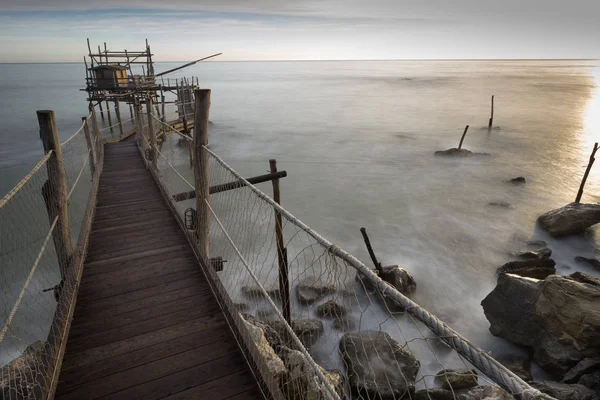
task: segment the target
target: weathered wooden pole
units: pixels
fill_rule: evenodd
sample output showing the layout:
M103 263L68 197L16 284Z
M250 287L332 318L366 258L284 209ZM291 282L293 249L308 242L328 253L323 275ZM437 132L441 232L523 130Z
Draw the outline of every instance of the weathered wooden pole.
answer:
M120 107L119 100L115 100L114 102L115 106L115 112L116 114L119 127L119 137L122 137L124 132L123 129L122 121L120 113Z
M291 322L291 314L290 291L288 273L287 249L284 248L282 217L280 212L275 209L275 232L279 270L279 285L282 301L282 312L285 320L290 324ZM280 204L280 192L279 179L273 179L272 181L274 200L277 204ZM271 174L277 173L277 163L275 159L269 160Z
M87 117L82 117L83 124L85 136L89 152L89 160L90 166L91 174L93 177L95 173L95 169L97 161L97 156L94 143L95 143L89 126Z
M210 257L209 252L210 215L207 203L210 197L209 191L210 186L208 164L208 154L204 151L203 146L208 146L209 126L209 117L211 89L196 89L194 125L194 174L195 178L197 219L196 230L199 251L204 260L206 266L209 266L208 261Z
M161 112L162 116L162 122L165 123L166 123L165 110L165 96L161 85L161 92L162 108Z
M102 102L100 100L98 103L101 116L102 121L104 121L104 114L102 106Z
M133 108L131 103L129 104L130 118L132 121L132 123L134 119Z
M153 169L156 171L158 170L157 156L156 147L157 143L156 136L155 132L153 128L152 101L152 97L148 96L146 103L146 107L148 122L148 128L150 140L151 156L151 161Z
M489 130L493 129L492 128L494 115L494 95L492 95L491 100L491 116L489 120L488 129Z
M467 124L465 128L459 144L458 149L461 149L462 147L463 142L467 132L469 128L469 124L468 126Z
M97 153L97 159L103 158L103 146L102 139L100 133L97 119L97 115L95 109L92 104L91 111L92 126L93 136Z
M368 251L372 261L375 267L378 272L380 277L384 276L383 275L383 269L381 264L377 259L374 252L370 242L370 240L367 234L366 230L363 226L360 230L362 235Z
M598 149L598 144L597 141L594 145L592 152L589 159L589 162L583 177L579 188L575 202L579 203L583 194L585 184L589 174L592 166L595 160L595 155Z
M112 121L111 116L109 105L109 103L107 99L106 102L106 106L107 112L108 122L110 129L111 134L113 131Z
M69 272L71 259L73 252L68 220L68 205L66 175L63 160L58 133L55 122L54 112L50 110L38 110L37 114L40 130L40 137L42 141L45 154L53 151L47 162L47 169L48 179L41 190L45 201L51 225L57 217L57 222L52 235L57 256L62 279L64 280Z

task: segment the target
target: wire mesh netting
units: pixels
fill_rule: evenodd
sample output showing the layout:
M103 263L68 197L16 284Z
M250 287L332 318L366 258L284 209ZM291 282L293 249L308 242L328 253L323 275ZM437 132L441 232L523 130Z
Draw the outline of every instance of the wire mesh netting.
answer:
M510 371L407 298L417 286L408 272L399 266L385 266L379 271L368 269L359 261L311 230L257 189L245 181L213 152L204 147L203 154L208 159L210 189L209 210L210 239L209 254L201 254L209 268L205 271L214 291L239 335L239 342L247 348L251 363L256 364L257 377L270 392L287 399L318 399L341 398L364 399L511 399L515 395L533 399L540 394ZM180 133L166 137L157 153L160 182L171 197L186 200L173 202L192 242L197 240L194 228L205 223L201 215L196 215L196 196L181 195L194 189L194 179L189 160L189 136ZM283 246L277 246L277 213L282 215ZM289 322L284 317L288 304L291 314ZM238 188L221 192L223 186Z
M100 145L95 129L91 129L91 147L87 145L84 127L89 121L89 116L84 119L81 128L62 144L60 148L66 180L66 192L67 204L61 205L53 201L57 196L57 188L48 182L48 171L55 155L55 151L50 151L19 184L0 201L0 293L0 306L2 313L2 326L0 332L0 391L2 399L25 399L44 398L50 389L59 355L63 335L67 326L80 271L79 261L85 236L81 234L89 209L89 201L92 179L91 155L100 151ZM62 263L57 254L55 245L61 221L59 216L65 206L69 225L60 230L67 233L62 239L65 247L70 250L69 260Z

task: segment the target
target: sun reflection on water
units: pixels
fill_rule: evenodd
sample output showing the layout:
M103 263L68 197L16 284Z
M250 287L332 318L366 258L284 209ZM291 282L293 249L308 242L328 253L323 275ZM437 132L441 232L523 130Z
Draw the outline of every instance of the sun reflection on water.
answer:
M596 65L591 71L594 81L595 86L586 107L583 124L584 128L581 137L581 144L583 151L582 162L587 164L591 152L595 143L600 141L600 65ZM596 161L587 182L591 181L597 184L600 180L600 154L597 154Z

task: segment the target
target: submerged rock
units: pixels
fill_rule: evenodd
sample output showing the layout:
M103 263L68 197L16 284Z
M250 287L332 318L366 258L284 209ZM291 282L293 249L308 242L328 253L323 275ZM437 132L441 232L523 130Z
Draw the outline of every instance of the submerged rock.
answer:
M516 256L522 259L530 260L532 259L536 259L549 258L552 254L552 250L546 247L532 251L528 251L519 253Z
M256 286L242 286L241 292L246 296L255 299L260 299L265 298L268 296L275 300L276 298L277 300L281 299L281 294L278 288L265 288L264 292L260 287Z
M458 370L450 369L445 369L436 374L435 380L443 389L450 390L450 389L455 390L476 387L478 384L478 377L476 369L467 369Z
M530 357L511 355L497 358L498 361L522 379L527 382L534 380L530 371L531 361Z
M519 261L513 261L505 264L496 270L499 273L508 273L530 278L543 279L556 273L555 261L549 258L545 258L539 259L534 259Z
M333 324L332 324L334 329L336 329L340 331L347 331L354 330L356 326L356 324L355 320L347 317L339 317L334 319Z
M462 393L457 396L457 400L512 400L515 398L507 392L501 388L495 385L491 385L487 386L481 386L471 389L467 393Z
M575 281L582 283L591 284L591 285L600 286L600 279L594 277L590 275L580 272L576 272L570 275L569 274L569 278Z
M569 277L552 275L542 281L510 274L500 274L496 288L482 301L484 312L491 325L490 330L492 334L499 336L518 344L530 347L534 350L534 358L542 368L559 378L563 377L568 371L584 358L600 354L600 312L598 312L598 303L600 299L600 286L579 282Z
M397 265L383 267L383 272L381 276L382 279L390 284L403 294L408 295L413 293L416 289L416 282L412 276L403 268Z
M598 260L594 258L586 258L581 256L577 256L573 259L578 263L587 265L597 269L600 270L600 260Z
M420 367L420 363L411 352L405 349L385 332L379 331L366 331L358 333L346 333L340 341L339 346L346 368L350 386L354 394L368 398L375 398L383 400L398 399L414 395L414 389L415 379Z
M441 151L437 151L433 154L436 156L457 157L483 156L488 156L491 154L487 153L475 153L470 151L466 149L451 148L451 149Z
M317 307L316 312L319 317L323 317L342 318L346 316L348 310L344 306L339 304L333 300L331 300L324 303Z
M432 389L421 390L415 393L413 400L455 400L454 394L452 391L438 388L430 388Z
M299 302L306 305L311 304L316 301L323 297L336 291L335 287L331 285L328 285L311 280L308 280L300 283L296 286L296 295Z
M582 233L588 228L600 221L600 205L575 203L571 203L563 207L550 211L540 216L538 220L542 228L554 237L560 237Z
M576 384L567 384L549 381L541 381L539 382L532 382L530 385L542 392L558 400L595 400L595 392L592 390L582 385Z
M324 330L323 322L319 320L304 319L302 320L295 320L291 321L291 329L304 345L308 347L315 343L320 337ZM291 346L291 341L289 332L284 321L278 320L274 321L263 321L263 323L267 325L275 331L280 339L281 337L283 341L282 345Z
M503 201L498 201L500 202L493 202L487 203L491 206L507 209L514 209L514 206L507 202Z
M548 243L543 240L530 240L532 241L527 241L526 244L527 246L538 247L546 247Z
M526 182L526 181L525 177L521 176L514 178L509 180L509 182L516 185L525 184Z

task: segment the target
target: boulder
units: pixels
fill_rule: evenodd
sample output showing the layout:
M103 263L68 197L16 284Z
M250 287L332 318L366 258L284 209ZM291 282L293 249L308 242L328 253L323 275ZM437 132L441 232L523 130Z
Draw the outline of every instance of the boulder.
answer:
M420 367L420 363L411 352L405 349L385 332L379 331L365 331L358 333L346 333L339 342L339 348L346 367L350 386L354 394L368 398L375 398L383 400L399 399L405 396L409 397L414 394L415 379Z
M248 304L241 302L239 303L234 303L234 307L239 311L244 312L242 311L247 311L249 307Z
M260 287L256 286L243 286L241 290L244 295L250 298L257 299L261 299L266 298L267 295L274 300L281 300L281 294L278 288L265 288L264 292Z
M596 269L600 270L600 260L593 258L587 258L580 256L576 256L574 260L579 263L582 264L590 266Z
M595 391L597 398L600 398L600 369L593 372L582 376L578 383L579 384L584 386Z
M511 355L497 358L498 361L518 376L523 380L527 382L534 380L530 371L531 361L530 357Z
M446 369L437 373L435 377L435 382L440 385L442 389L451 390L455 390L476 387L478 384L478 375L476 369L464 369L458 370L450 369Z
M37 394L46 378L40 375L44 368L44 362L43 357L46 350L46 342L36 341L27 347L19 357L0 368L0 398L4 399L33 400L37 398Z
M597 308L600 297L600 286L579 282L569 277L552 275L542 281L510 274L501 274L496 287L482 302L484 312L491 325L490 330L492 334L502 337L515 343L533 348L535 360L546 370L560 379L582 359L600 354L600 313Z
M311 304L323 297L336 291L336 289L333 285L328 285L311 280L308 280L300 283L296 286L296 294L298 301L302 304L306 305Z
M389 283L393 286L400 292L406 295L413 293L416 289L416 283L413 277L403 268L397 265L383 267L383 272L380 277L385 281Z
M346 316L347 310L345 306L338 304L335 300L331 300L322 304L317 307L316 312L319 317L323 317L342 318Z
M596 357L594 358L586 358L582 360L570 370L567 373L562 379L561 383L573 384L579 382L579 381L583 375L589 374L595 371L600 371L600 357Z
M503 273L507 273L538 279L544 279L547 277L556 273L555 261L549 258L543 258L541 259L537 258L535 259L509 262L498 268L497 272L501 274Z
M415 395L411 398L414 400L456 400L453 392L449 390L442 389L436 388L432 388L430 389L422 390L415 393Z
M570 275L569 274L569 278L577 282L589 284L597 286L600 286L600 279L594 277L588 274L587 274L580 272L576 272Z
M320 337L324 330L323 322L319 320L303 319L305 320L293 320L291 323L291 328L295 334L305 346L309 347L315 343ZM281 338L280 343L287 346L291 346L291 339L285 322L281 320L275 320L273 321L264 321L263 323L267 325L276 333L278 338Z
M455 157L461 158L463 157L478 156L488 156L491 154L487 153L475 153L470 151L466 149L451 148L451 149L441 151L437 151L433 154L436 156Z
M521 176L515 178L513 178L509 180L509 182L516 185L525 184L526 182L526 181L525 177Z
M355 320L347 317L343 317L339 318L335 318L333 322L333 328L342 331L346 332L347 331L353 330L356 328L356 324Z
M529 385L533 387L557 400L595 400L595 392L592 390L582 385L576 384L567 384L549 381L541 381L539 382L533 382Z
M250 335L250 337L257 347L260 355L264 362L270 375L279 382L286 376L287 370L282 360L278 356L267 340L263 329L259 326L247 321L243 321Z
M552 250L546 247L545 247L532 251L528 251L522 252L517 254L517 257L527 260L533 260L538 259L549 258L552 254Z
M289 372L286 378L282 383L281 388L287 399L292 400L325 400L331 398L325 384L318 375L313 364L309 362L302 352L284 347L282 350L282 356L285 366ZM340 397L343 397L343 390L344 384L343 375L338 371L327 371L317 365L317 367Z
M538 220L542 228L554 237L560 237L582 233L588 228L600 221L600 205L592 204L571 203L561 208L550 211L540 216Z
M512 400L515 398L507 392L501 388L495 385L491 385L487 386L481 386L471 389L467 393L462 393L457 396L457 400Z

